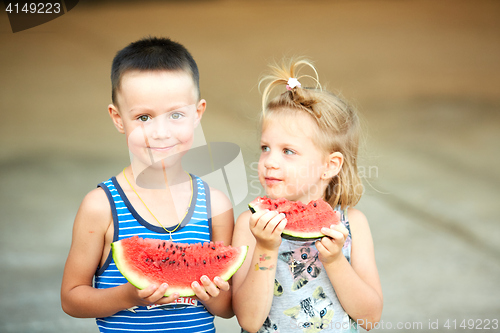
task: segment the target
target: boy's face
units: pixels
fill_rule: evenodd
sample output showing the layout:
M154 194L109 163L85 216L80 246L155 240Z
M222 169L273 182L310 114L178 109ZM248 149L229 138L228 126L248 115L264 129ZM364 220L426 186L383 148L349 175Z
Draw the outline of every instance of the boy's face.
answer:
M206 106L205 100L198 101L198 94L190 74L183 71L130 71L123 74L117 96L117 105L110 104L108 109L115 125L120 132L125 134L129 149L133 156L147 166L163 160L168 164L176 163L187 150L191 148L195 128L199 123Z

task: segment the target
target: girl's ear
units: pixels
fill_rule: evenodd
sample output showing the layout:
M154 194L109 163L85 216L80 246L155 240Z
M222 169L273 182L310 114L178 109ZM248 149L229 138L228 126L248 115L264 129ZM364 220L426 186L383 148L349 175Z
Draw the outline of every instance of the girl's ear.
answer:
M198 102L197 106L195 120L195 124L194 122L195 127L197 127L206 109L206 100L202 99Z
M325 171L321 177L324 180L328 180L336 176L340 171L342 167L343 163L343 154L339 152L333 152L328 156L327 165Z
M108 111L111 118L115 126L120 133L124 134L123 120L122 119L120 114L118 110L114 104L109 104L108 107Z

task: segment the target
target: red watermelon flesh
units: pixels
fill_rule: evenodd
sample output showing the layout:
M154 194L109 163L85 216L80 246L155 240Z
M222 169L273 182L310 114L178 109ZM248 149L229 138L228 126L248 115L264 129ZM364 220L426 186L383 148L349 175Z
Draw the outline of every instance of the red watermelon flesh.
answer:
M333 224L339 224L339 217L328 203L321 199L315 200L305 204L299 201L295 202L282 198L276 199L272 199L265 197L258 197L249 204L249 208L253 213L257 211L267 209L277 211L286 215L287 220L287 224L282 234L285 237L295 239L317 239L325 236L321 231L322 226L329 228Z
M244 261L248 250L247 246L236 247L224 246L222 242L217 242L189 244L178 243L156 239L141 238L135 236L111 243L114 260L118 269L129 282L139 289L143 289L152 284L159 286L163 283L168 283L166 297L176 292L181 296L192 296L196 294L191 288L191 283L197 281L201 284L200 279L204 274L212 281L217 275L226 281L237 271Z

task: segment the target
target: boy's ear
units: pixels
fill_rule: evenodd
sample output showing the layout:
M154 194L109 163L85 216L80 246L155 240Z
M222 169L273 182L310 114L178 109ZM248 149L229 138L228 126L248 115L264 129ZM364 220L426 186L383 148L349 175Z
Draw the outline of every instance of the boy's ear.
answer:
M115 126L120 133L124 134L124 132L123 121L119 112L117 108L114 104L109 104L108 107L108 111L111 118Z
M343 163L343 154L339 152L334 152L330 154L329 154L327 158L328 158L327 163L327 167L323 175L321 175L321 178L325 180L330 179L336 176L340 171L342 167Z
M195 128L199 124L204 112L205 112L206 108L206 100L202 99L198 102L197 106L195 124Z

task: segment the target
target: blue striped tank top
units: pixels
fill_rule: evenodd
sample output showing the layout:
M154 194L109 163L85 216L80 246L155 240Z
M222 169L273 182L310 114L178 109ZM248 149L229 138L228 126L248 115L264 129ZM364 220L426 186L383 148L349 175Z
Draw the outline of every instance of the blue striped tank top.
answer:
M213 315L206 310L202 303L191 297L181 297L174 303L159 306L135 307L121 311L111 316L103 318L96 318L96 322L100 332L192 332L215 332ZM136 211L130 203L116 179L112 178L98 185L105 191L111 206L114 226L113 242L136 235L141 237L170 240L170 234L160 227L149 224ZM198 177L190 174L192 185L192 198L187 212L178 229L171 234L173 241L181 243L190 243L209 242L211 238L211 225L210 194L208 185ZM118 286L128 282L118 270L110 252L104 265L97 270L94 279L94 288L103 289ZM175 226L166 229L170 231L174 230Z

